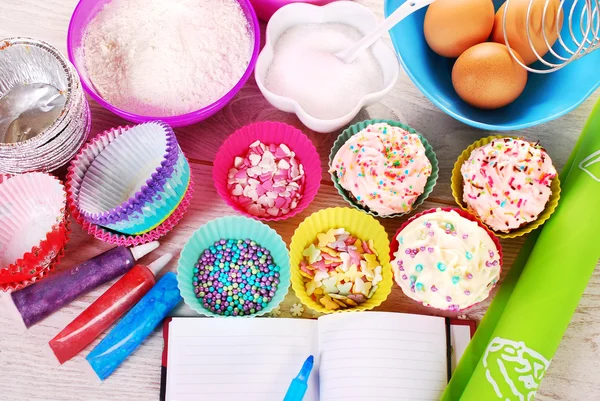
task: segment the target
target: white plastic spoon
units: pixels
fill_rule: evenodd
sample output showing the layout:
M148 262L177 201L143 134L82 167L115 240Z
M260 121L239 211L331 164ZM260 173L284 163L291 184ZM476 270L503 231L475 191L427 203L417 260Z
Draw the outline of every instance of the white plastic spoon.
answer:
M372 31L359 41L350 47L335 54L334 55L346 63L352 63L360 53L372 45L384 34L405 18L422 8L434 2L436 0L406 0L406 2L399 7L387 18Z

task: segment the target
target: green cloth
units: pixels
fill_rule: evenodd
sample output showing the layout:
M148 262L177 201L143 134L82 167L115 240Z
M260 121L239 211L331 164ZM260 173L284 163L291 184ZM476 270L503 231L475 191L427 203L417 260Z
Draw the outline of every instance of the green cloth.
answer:
M461 360L443 396L441 401L513 401L527 401L532 400L568 325L600 257L600 247L597 241L600 233L600 101L595 107L561 175L561 197L557 209L541 229L530 234Z

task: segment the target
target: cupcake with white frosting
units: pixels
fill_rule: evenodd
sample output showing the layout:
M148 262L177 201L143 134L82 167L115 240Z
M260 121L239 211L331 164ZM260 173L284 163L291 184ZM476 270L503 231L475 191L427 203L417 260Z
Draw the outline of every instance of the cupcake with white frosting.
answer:
M445 310L458 311L469 307L486 299L499 279L502 265L502 254L500 245L493 235L466 213L457 209L431 209L412 218L396 233L392 246L393 258L392 264L395 280L407 296L427 306Z

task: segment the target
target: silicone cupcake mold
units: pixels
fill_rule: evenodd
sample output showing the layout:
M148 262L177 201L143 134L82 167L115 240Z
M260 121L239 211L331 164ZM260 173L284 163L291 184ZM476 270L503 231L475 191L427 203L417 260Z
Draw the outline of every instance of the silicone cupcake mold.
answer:
M422 135L412 128L399 122L391 120L374 119L360 122L349 127L341 133L334 143L329 156L330 175L335 187L344 200L357 209L363 211L376 217L389 218L398 217L410 213L419 207L427 198L431 193L437 181L439 173L438 160L432 148L429 143ZM425 149L425 154L431 165L431 173L427 179L423 192L419 195L412 205L410 211L405 213L397 213L381 215L369 209L362 204L344 188L340 184L337 176L333 170L334 158L342 146L352 137L368 127L380 123L384 123L394 127L398 127L403 129L412 134L418 135ZM374 180L378 177L373 177Z
M280 304L288 293L290 281L289 255L285 243L279 234L268 226L256 220L240 216L228 216L210 221L194 232L183 248L178 264L177 273L178 286L185 303L198 313L205 316L220 317L226 317L212 312L205 308L196 296L192 282L194 275L194 269L202 253L216 242L222 239L251 239L261 246L269 250L274 262L279 268L279 283L274 295L265 308L255 313L238 317L251 317L264 315L270 312Z
M467 309L486 299L499 279L503 261L502 247L497 237L484 225L469 213L457 208L434 208L422 212L412 217L399 228L392 238L390 249L390 257L395 280L407 296L418 302L430 299L428 306L438 309L456 311ZM422 217L438 212L460 224L459 229L451 223L439 224L424 221L420 235L416 236L414 231L409 234L411 238L400 238L405 248L404 252L398 252L400 246L399 237L411 223ZM426 255L433 255L432 259L419 259L418 255L422 252ZM429 265L424 262L435 259L438 265ZM478 248L470 248L475 244L479 244ZM436 296L437 303L431 300ZM412 230L419 229L413 225ZM415 264L417 259L420 264ZM441 295L446 295L445 300Z
M213 180L218 193L225 202L232 208L245 216L271 221L286 219L294 216L301 212L312 202L318 191L322 174L319 155L315 147L307 136L298 129L286 124L277 122L259 122L241 128L229 136L219 149L215 157L213 168ZM247 208L234 198L228 186L230 172L238 158L242 158L248 153L249 149L257 140L266 145L274 145L278 147L283 144L291 152L295 154L294 158L301 164L304 177L301 189L301 197L296 206L283 215L274 217L256 216L249 213ZM265 190L265 197L272 190Z
M292 286L296 294L303 304L316 312L325 313L334 313L313 297L308 295L303 276L300 269L301 263L305 256L305 251L320 235L324 235L331 229L342 228L353 236L363 241L371 241L379 263L382 268L382 279L377 289L370 298L356 306L349 308L335 310L335 312L346 312L370 310L377 307L383 303L391 291L393 280L389 256L389 242L387 234L382 225L373 217L354 209L335 207L321 210L307 217L298 227L295 231L290 243L290 258L292 277Z
M513 230L506 232L491 230L495 235L501 238L515 238L529 233L544 224L550 217L555 210L560 199L561 187L558 175L553 178L550 186L551 194L547 202L543 211L538 215L536 219ZM507 136L490 136L476 141L464 150L455 163L452 172L451 186L454 199L461 209L470 212L468 207L463 200L463 177L461 172L461 168L468 160L471 154L474 150L490 143L495 139L508 138Z

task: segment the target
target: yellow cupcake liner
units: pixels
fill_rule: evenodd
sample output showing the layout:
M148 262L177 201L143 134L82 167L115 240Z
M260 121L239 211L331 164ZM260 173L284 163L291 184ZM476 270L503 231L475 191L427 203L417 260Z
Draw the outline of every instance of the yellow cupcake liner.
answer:
M483 138L475 142L465 149L454 164L451 181L452 194L456 202L460 208L472 214L485 225L485 223L463 202L463 180L461 172L462 165L467 162L473 150L491 143L494 139L508 138L519 139L518 137L512 136L497 135ZM501 238L514 238L522 236L531 232L541 226L552 214L555 210L559 202L561 189L558 175L552 180L551 187L552 193L544 209L537 219L508 233L496 231L492 228L486 225L495 235Z
M393 275L389 259L390 245L388 236L383 226L373 217L356 209L335 207L321 210L309 216L299 225L291 239L290 250L291 278L293 288L297 296L305 306L317 312L324 313L361 311L370 310L382 304L387 298L391 291L393 284ZM356 307L332 311L327 309L322 305L307 295L305 285L299 267L303 257L302 252L317 238L317 234L326 232L332 228L343 228L352 235L362 240L373 240L374 247L378 254L378 259L382 267L382 281L378 284L378 288L371 298Z

